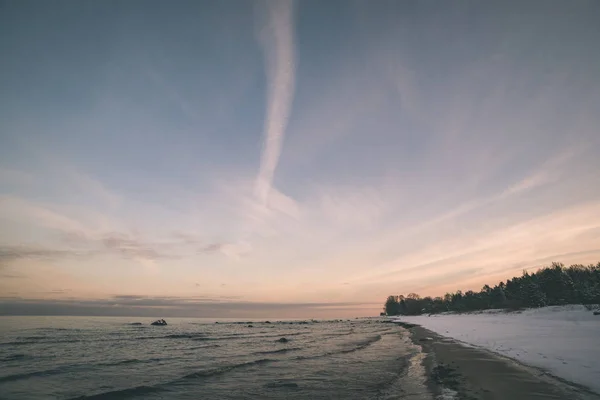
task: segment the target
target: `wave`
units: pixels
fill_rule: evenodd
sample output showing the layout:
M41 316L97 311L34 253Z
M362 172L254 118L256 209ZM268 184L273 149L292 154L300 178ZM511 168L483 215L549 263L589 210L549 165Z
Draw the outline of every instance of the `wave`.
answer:
M292 389L296 389L300 386L297 383L293 382L278 381L276 382L271 382L264 385L265 388L276 389L281 388Z
M72 400L100 400L123 399L140 396L153 394L168 391L165 387L170 384L175 384L183 381L207 378L225 373L235 369L265 364L277 360L265 359L260 359L238 364L200 371L186 375L172 382L160 384L152 386L139 386L125 389L109 391L91 395L85 395L69 399Z
M292 332L288 333L284 332L280 332L276 334L258 335L242 335L233 337L231 336L223 336L212 339L215 340L223 340L244 339L260 339L277 338L294 336L305 335L310 334L310 332Z
M36 344L49 344L66 343L91 342L122 341L152 340L157 339L181 339L204 340L220 340L223 338L204 338L201 333L191 334L172 334L161 336L150 336L130 337L126 337L124 333L109 333L108 336L116 336L113 338L93 338L53 339L46 337L39 337L39 340L19 340L0 343L0 346L18 346ZM22 338L25 339L32 339L35 337ZM42 340L44 339L51 339L49 340Z
M157 393L164 391L165 390L158 386L139 386L130 388L105 392L93 395L85 395L76 397L69 400L99 400L124 399L143 395L147 395Z
M355 347L329 352L324 353L312 356L299 356L293 359L298 360L308 360L320 358L327 357L340 354L346 354L355 352L364 349L369 346L381 340L381 335L378 335L361 342L357 343Z
M176 380L175 382L183 381L192 379L205 378L225 373L236 369L264 364L279 361L265 358L246 362L210 369L200 371L186 375ZM11 382L33 378L60 374L68 371L74 368L79 368L84 367L81 365L71 365L53 369L16 374L0 377L0 383ZM157 387L142 386L130 389L107 392L91 396L83 396L78 398L85 399L117 398L119 397L109 397L114 395L125 396L129 396L141 393L133 392L141 388L144 390L149 389L155 390ZM127 359L111 363L97 364L103 366L112 366L145 362L152 361L158 361L161 359L150 359L146 360L132 359ZM93 397L95 396L106 396L104 397Z
M60 367L54 369L38 371L33 372L16 374L0 377L0 383L17 381L36 377L40 377L54 375L62 373L67 371L70 367Z
M143 336L132 338L123 338L119 340L144 340L167 339L188 339L196 341L221 341L230 340L249 339L272 338L278 338L284 336L296 336L309 334L309 332L297 332L263 335L254 335L246 333L238 333L219 336L205 336L205 333L196 332L198 333L183 333L171 334L160 336Z
M25 354L12 354L14 355L7 356L0 359L0 361L6 362L7 361L13 361L31 358L34 358Z
M211 337L199 332L193 333L176 333L158 336L149 336L127 337L127 333L117 332L107 333L112 338L94 338L90 337L68 338L52 338L48 336L33 336L23 337L18 340L0 343L0 346L22 346L36 344L47 344L70 343L87 342L91 341L95 342L114 341L124 341L153 340L168 339L187 339L197 341L220 341L231 340L254 339L263 339L305 335L311 334L308 332L292 332L288 333L282 332L278 334L255 334L241 333L218 336Z
M277 337L278 338L279 338L286 335L269 335L251 336L248 335L244 336L235 336L213 337L196 337L191 339L191 340L198 341L222 341L231 340L250 339L273 338ZM288 336L294 336L292 335L287 335Z
M171 334L164 336L160 337L163 338L182 339L184 338L193 339L197 337L201 337L204 335L201 333L196 333L192 334Z
M39 341L14 341L10 342L6 342L0 343L0 346L17 346L33 344L40 343Z
M266 351L260 351L252 353L253 354L257 355L274 354L279 354L296 351L303 350L302 348L297 347L295 348L284 348L276 350Z
M61 340L57 340L41 341L37 343L76 343L85 341L85 339L63 339ZM89 339L86 341L95 341L95 339Z
M278 334L273 334L269 332L265 331L259 332L250 332L240 333L226 334L218 337L221 337L219 338L241 337L255 338L270 337L291 336L306 335L311 333L309 332L302 331L292 332L278 331Z
M39 328L35 328L31 330L38 331L82 331L82 329L80 328L61 328L45 327L41 327Z
M150 358L148 359L130 359L117 361L113 362L109 362L96 364L96 365L101 366L115 366L131 364L143 363L152 362L156 362L164 360L163 358Z
M127 359L129 360L125 360L109 363L102 363L97 365L108 366L114 366L131 364L140 363L147 361L151 361L154 360L158 361L161 359L138 360L140 359Z
M124 338L121 340L142 340L165 339L190 339L194 340L203 338L205 334L201 333L180 333L176 334L171 334L159 336L144 336L136 337L128 339L129 338Z
M187 380L210 377L228 372L236 369L248 367L265 364L278 361L273 359L260 359L252 361L226 366L210 369L200 371L190 374L186 375L176 381Z
M211 344L207 345L197 346L187 348L186 350L194 350L201 349L216 348L221 347L221 345L215 344Z
M28 336L18 337L19 340L24 341L31 341L47 339L49 337L46 335L31 335L33 336Z
M25 340L8 342L0 343L0 346L19 346L35 344L45 344L68 343L73 343L85 341L82 339L60 339L58 340ZM100 341L99 339L94 341Z
M357 346L350 349L342 350L336 353L337 354L343 354L350 353L361 350L381 340L382 336L381 335L377 335L375 336L370 338L364 341L357 343Z

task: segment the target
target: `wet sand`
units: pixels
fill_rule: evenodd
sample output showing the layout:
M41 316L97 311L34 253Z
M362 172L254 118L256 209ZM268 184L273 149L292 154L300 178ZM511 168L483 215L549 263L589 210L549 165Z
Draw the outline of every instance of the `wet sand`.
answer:
M455 398L469 400L517 400L540 399L567 399L571 400L586 399L600 399L600 396L583 387L559 379L541 370L521 364L483 349L468 347L416 325L406 324L399 324L410 331L413 342L421 347L427 355L425 359L425 366L428 372L430 389L439 396L442 396L442 388L450 389L458 394ZM451 397L437 397L443 400Z

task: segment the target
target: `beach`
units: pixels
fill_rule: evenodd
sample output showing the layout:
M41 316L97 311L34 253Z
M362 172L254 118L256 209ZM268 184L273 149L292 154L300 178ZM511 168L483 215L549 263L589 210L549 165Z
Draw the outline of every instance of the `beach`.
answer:
M458 398L475 399L508 399L512 400L536 398L553 399L599 399L598 387L600 378L597 339L600 322L594 314L582 306L563 306L526 310L512 313L492 311L479 313L409 316L397 317L392 320L410 332L414 343L420 345L427 355L425 361L433 390L441 391L437 385L457 392Z
M600 397L586 389L560 380L538 369L526 366L510 359L502 357L485 350L465 346L419 326L404 325L410 331L414 344L419 344L427 355L424 361L430 380L430 386L440 399L524 400L529 399L600 399Z

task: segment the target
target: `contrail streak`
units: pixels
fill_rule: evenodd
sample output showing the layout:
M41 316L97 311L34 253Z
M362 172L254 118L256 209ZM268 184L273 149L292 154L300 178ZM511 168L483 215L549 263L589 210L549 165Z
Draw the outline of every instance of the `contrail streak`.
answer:
M294 95L295 77L295 61L293 15L293 4L291 0L276 0L267 3L267 22L263 32L262 42L265 59L268 85L268 92L267 109L264 130L264 139L259 172L255 184L254 193L263 206L266 206L272 186L274 174L279 160L282 145Z

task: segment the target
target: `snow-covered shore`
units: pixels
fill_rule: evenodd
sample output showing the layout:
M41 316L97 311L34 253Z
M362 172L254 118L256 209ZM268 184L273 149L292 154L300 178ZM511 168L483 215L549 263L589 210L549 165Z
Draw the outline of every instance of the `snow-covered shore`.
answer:
M498 310L489 310L485 312L465 314L448 314L393 317L394 320L416 324L444 336L452 338L467 344L485 348L528 365L541 368L560 378L583 385L600 394L600 316L594 314L583 306L571 305L572 306L548 307L508 313Z

